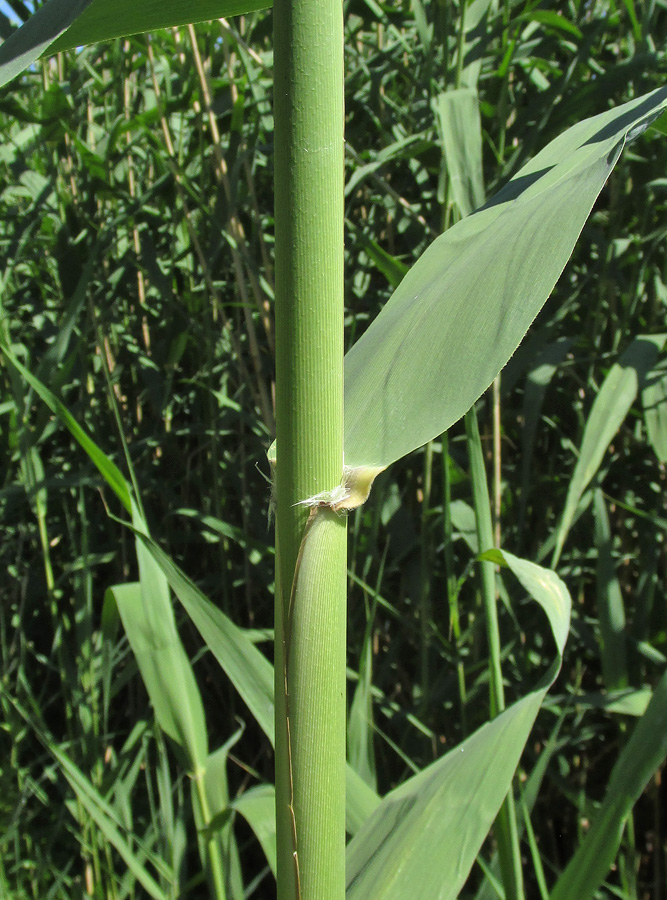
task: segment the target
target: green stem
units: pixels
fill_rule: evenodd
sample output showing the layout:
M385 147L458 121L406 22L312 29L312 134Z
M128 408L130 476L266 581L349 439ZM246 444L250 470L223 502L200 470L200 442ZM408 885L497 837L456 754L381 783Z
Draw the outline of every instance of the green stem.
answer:
M430 510L432 483L433 441L429 441L425 446L423 480L423 493L421 515L421 554L420 577L420 655L421 711L424 716L429 706L429 648L431 636L431 620L432 616L430 590L431 551L428 528L428 521Z
M476 412L473 406L465 416L465 423L469 457L471 481L476 520L476 526L480 554L494 547L492 520L489 501L488 486ZM490 703L490 712L492 718L498 715L505 707L501 667L501 647L496 606L495 573L494 563L483 561L479 563L479 569L489 651Z
M275 207L276 241L275 297L276 317L276 779L279 900L344 900L346 686L345 682L346 520L327 509L318 510L309 521L307 509L294 504L338 486L342 479L343 391L343 192L344 185L343 22L341 0L278 0L274 3Z
M487 479L476 413L474 405L465 416L465 421L479 550L481 554L494 547L493 529ZM480 561L479 566L489 654L490 698L490 710L492 719L504 710L505 705L501 666L501 646L497 614L494 564L488 561ZM495 833L498 846L498 854L507 900L522 900L524 894L518 833L513 793L509 792L495 822Z
M205 841L208 866L208 872L214 900L226 900L227 896L225 885L224 870L218 840L215 834L208 834ZM194 776L195 798L204 828L208 831L212 821L203 778L203 772L196 772Z
M462 732L464 737L468 735L467 712L466 708L467 696L464 665L461 654L461 630L458 598L459 590L455 571L453 549L453 530L451 516L451 483L448 433L444 432L441 437L442 445L443 493L443 525L444 557L446 576L446 590L449 610L450 632L454 639L457 664L457 674Z
M466 26L465 22L466 14L466 1L461 4L458 26L456 60L456 68L454 82L454 86L456 89L460 88L463 68Z

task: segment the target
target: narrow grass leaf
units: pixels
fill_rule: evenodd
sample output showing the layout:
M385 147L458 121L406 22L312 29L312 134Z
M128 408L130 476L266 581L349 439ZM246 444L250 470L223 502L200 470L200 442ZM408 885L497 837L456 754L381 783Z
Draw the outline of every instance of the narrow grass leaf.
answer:
M102 640L101 679L102 691L103 718L104 728L108 728L109 713L112 689L113 664L114 648L117 642L117 637L121 622L117 606L114 598L105 591L101 613L100 629Z
M556 564L583 495L599 468L609 445L619 429L637 396L640 385L647 373L654 365L666 339L666 335L649 335L636 337L616 363L610 369L594 401L584 429L579 456L570 483L558 532L552 565Z
M620 845L624 825L634 805L650 779L667 757L667 673L665 673L654 690L652 699L613 768L605 798L592 823L590 830L553 889L550 900L588 900L593 897L607 875Z
M276 869L276 831L275 808L275 790L273 785L263 784L249 789L242 794L232 803L232 807L247 821L260 843L272 872L275 877Z
M640 718L645 712L653 694L652 690L648 686L636 689L627 689L619 691L609 692L584 693L577 695L577 706L585 711L589 709L602 710L609 713ZM667 661L664 657L660 660L652 660L658 665L664 665Z
M257 722L272 743L274 739L274 700L273 667L242 630L231 621L221 610L214 606L196 586L155 542L144 533L138 537L158 565L204 641L243 699Z
M484 48L488 37L486 18L493 15L494 4L489 0L475 0L465 8L465 14L459 21L459 28L463 29L459 46L457 50L457 66L461 68L461 84L470 87L477 87L484 60L485 52Z
M154 664L155 679L149 692L152 701L158 696L162 707L168 709L180 740L179 745L186 755L188 770L196 775L205 770L208 753L208 741L203 704L190 662L177 630L167 578L142 541L137 539L135 543L139 570L142 604L132 609L135 624L144 643L142 650L149 655L148 665ZM137 506L133 503L133 526L144 534L148 534L147 524ZM120 609L121 617L128 611ZM128 633L128 638L132 645L132 638Z
M51 746L50 751L56 760L80 803L91 817L104 836L119 854L132 874L150 896L158 900L165 900L168 896L146 870L138 856L123 835L115 820L114 814L93 785L67 755L58 748ZM148 855L154 863L165 869L163 873L170 881L174 881L174 875L166 869L166 864L144 847L140 849L142 857ZM136 835L132 835L132 841L138 844Z
M0 351L4 354L5 358L22 376L44 402L68 429L73 437L80 445L97 468L101 475L117 496L127 512L132 513L132 502L127 482L117 466L102 451L80 426L61 401L17 359L8 347L0 344Z
M242 630L215 607L159 547L144 533L139 536L166 576L169 584L189 614L203 638L249 708L253 716L273 745L274 737L274 703L273 667ZM58 417L81 446L120 499L128 512L132 512L133 505L128 485L120 471L78 424L63 404L36 378L21 364L6 346L0 345L0 351ZM353 835L379 804L379 796L347 764L346 771L347 794L346 827L348 832Z
M642 402L648 439L658 459L663 463L667 463L667 359L662 359L658 365L648 375L642 393Z
M49 0L38 12L34 14L0 46L0 86L3 86L35 62L60 37L85 10L93 0Z
M118 608L126 634L136 660L159 725L180 751L181 760L188 771L193 773L204 768L206 756L206 735L201 702L188 659L176 631L171 607L167 613L165 604L153 602L159 594L157 582L152 589L136 582L114 586L108 589Z
M54 758L77 798L79 802L123 860L134 877L154 900L166 900L168 895L162 890L151 874L147 872L139 856L149 859L164 878L173 881L173 874L163 860L151 852L136 836L132 834L132 840L140 853L133 849L123 833L123 827L115 811L65 751L56 745L32 717L4 687L0 684L0 693L14 708L17 712L31 727L50 755Z
M375 790L377 786L377 782L374 753L374 735L372 693L372 624L375 618L370 615L362 644L357 683L350 708L347 733L348 757L351 766L365 782Z
M140 584L119 585L111 589L128 638L161 727L183 753L187 769L193 773L203 768L208 751L203 707L189 661L177 634L166 578L142 544L138 540L136 545L140 574ZM5 356L67 428L82 447L131 515L138 531L146 531L146 525L132 500L127 483L120 471L83 430L66 408L45 386L22 365L6 347L1 347Z
M561 30L570 34L580 40L583 38L581 31L562 14L546 10L533 10L529 12L523 13L516 17L516 21L538 22L554 29Z
M539 603L548 617L558 650L556 658L540 683L532 692L476 732L446 755L387 795L373 814L348 845L347 862L347 900L454 900L464 883L509 788L522 751L544 696L559 671L570 619L570 597L562 581L553 572L504 552L491 550L493 560L508 566L528 593Z
M191 0L186 5L178 0L144 0L140 4L130 0L49 0L0 46L0 87L6 84L39 59L43 55L132 34L246 13L271 6L271 0Z
M393 288L397 287L409 269L407 265L381 247L378 242L369 238L364 231L355 226L353 222L346 222L347 229L355 243L366 253L370 260Z
M164 573L170 586L182 604L210 650L248 707L251 713L273 745L275 732L274 713L274 681L273 666L240 628L209 600L151 538L145 535L139 536ZM379 797L348 764L346 770L347 797L346 804L346 830L353 835L368 818L380 802Z
M197 818L198 832L201 859L206 863L211 858L209 840L217 842L218 853L221 869L220 878L224 881L226 896L231 900L242 900L244 894L240 858L234 830L232 807L230 803L227 769L229 751L241 734L240 729L223 745L209 755L206 761L203 777L203 787L205 794L205 804L202 802L197 785L193 780L192 785L193 805ZM202 812L205 805L209 825L203 821Z
M645 687L637 689L631 689L620 694L615 693L605 698L607 702L603 708L612 713L636 717L640 717L645 713L652 696L652 692L650 688Z
M667 87L577 124L549 144L479 211L462 220L435 241L412 268L369 329L345 356L345 463L352 467L385 467L439 434L460 418L489 385L512 354L558 280L597 197L626 144L652 122L667 104Z
M519 517L519 534L523 533L523 529L532 473L535 438L547 389L553 377L572 345L572 340L568 338L559 338L541 351L535 365L527 375L524 392L521 464L521 483Z
M365 180L374 174L382 167L395 160L409 155L409 149L419 140L418 136L409 135L403 137L380 150L373 158L371 162L356 165L345 185L345 196L351 196ZM359 164L361 160L348 144L347 151Z
M445 162L453 196L462 217L469 216L484 203L485 196L483 179L481 125L478 94L476 88L461 88L441 93L437 99L436 108L440 137L443 146Z
M55 45L51 48L53 52L123 36L191 23L195 23L244 14L271 7L273 0L191 0L186 4L178 0L145 0L140 4L127 0L93 0L85 11Z
M475 512L472 506L462 500L455 500L450 503L450 511L451 521L455 531L455 537L459 537L463 539L474 555L479 554L479 544L477 534L476 525Z
M99 247L102 243L101 238L87 260L79 278L77 284L60 323L56 338L40 359L37 374L42 383L53 384L58 369L63 363L74 333L77 319L88 295L90 284L97 267ZM68 367L63 367L66 372Z
M597 553L596 579L597 605L600 633L600 649L604 684L609 691L618 690L628 687L629 679L628 675L625 630L626 619L622 591L616 574L612 550L612 537L606 504L601 490L597 489L594 494L595 538Z

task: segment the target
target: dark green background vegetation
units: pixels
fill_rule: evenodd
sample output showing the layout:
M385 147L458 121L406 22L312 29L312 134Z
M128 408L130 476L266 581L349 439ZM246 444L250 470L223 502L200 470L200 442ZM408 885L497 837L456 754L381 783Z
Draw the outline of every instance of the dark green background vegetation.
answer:
M0 93L0 329L17 356L61 397L76 418L124 470L123 432L153 535L212 600L271 651L273 558L265 452L273 438L271 14L267 13L84 49L46 61ZM116 519L122 511L82 452L24 383L4 366L0 372L0 517L0 896L73 898L100 897L144 896L124 879L125 866L85 818L47 747L61 745L104 794L124 797L128 830L140 836L151 823L182 855L183 883L198 871L190 808L184 776L156 728L143 686L113 609L102 605L106 586L136 578L133 537ZM405 459L378 478L368 503L350 516L349 633L350 697L366 639L373 656L376 784L382 794L488 719L486 647L470 547L468 466L461 425L450 432L448 459L439 441ZM500 380L500 452L494 451L491 393L478 406L491 483L496 470L501 546L546 565L593 400L610 367L637 335L666 331L667 148L663 138L631 144L609 181L557 287ZM558 565L575 602L564 666L521 761L526 774L542 759L546 770L531 821L549 886L577 847L634 719L603 709L607 687L651 687L664 668L667 650L666 437L649 439L639 399L606 454L593 485L601 486L612 538L604 540L590 494ZM346 5L347 190L346 201L346 345L360 336L411 262L451 220L436 97L453 82L461 9L449 2L349 0ZM469 59L478 58L487 196L503 185L522 163L567 126L665 83L667 8L664 2L508 2L476 28ZM204 696L212 749L241 729L229 769L231 794L273 777L270 747L188 621L180 628ZM666 900L667 797L656 776L635 809L604 896ZM508 702L537 681L554 653L539 611L500 607ZM610 686L600 626L602 608L617 587L625 609L620 673ZM447 584L443 483L445 465L453 481L453 574L461 627L453 627ZM237 830L246 885L265 872L264 856L242 820ZM527 896L539 897L529 850L525 843ZM271 875L258 881L253 896L272 897ZM184 896L205 896L195 885Z

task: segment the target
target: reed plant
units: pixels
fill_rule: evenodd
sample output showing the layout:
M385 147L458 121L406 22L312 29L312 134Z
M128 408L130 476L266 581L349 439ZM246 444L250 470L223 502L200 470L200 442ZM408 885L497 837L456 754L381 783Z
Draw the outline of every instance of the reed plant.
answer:
M566 96L576 70L523 65L534 34L563 34L583 50L589 11L418 2L411 5L412 39L423 50L425 81L418 86L394 68L408 46L391 9L331 0L275 0L270 38L261 0L197 0L194 12L168 0L137 5L126 0L49 0L33 12L17 2L23 23L0 45L0 81L7 86L6 166L25 167L14 196L30 212L47 211L35 234L45 245L54 232L68 253L36 260L29 271L68 297L63 316L45 299L44 347L29 347L17 332L23 311L5 303L1 348L6 367L7 454L37 527L46 603L33 614L50 622L52 647L38 649L3 620L2 708L21 799L48 793L24 762L24 748L37 749L44 781L68 784L66 815L75 822L83 875L63 864L52 895L121 896L240 898L258 890L270 870L280 900L550 896L559 900L595 897L619 858L624 896L639 896L632 854L632 810L667 754L667 683L659 641L628 641L623 592L616 572L611 521L619 503L602 489L608 458L631 412L662 472L667 458L664 287L657 274L641 332L624 339L621 328L585 421L572 428L576 459L560 506L541 507L525 469L517 499L519 529L504 540L500 402L524 336L543 309L574 251L577 293L592 289L574 245L626 146L636 157L653 153L665 128L665 86L593 110L589 82L578 107L591 115L564 129ZM588 830L548 872L531 815L574 702L546 697L559 675L571 627L577 641L600 661L601 688L589 702L623 714L621 748ZM385 554L369 553L367 568L357 569L358 554L409 504L384 471L408 465L422 446L418 494L422 535L415 589L420 624L407 645L415 651L413 713L396 703L406 661L393 657L382 694L375 685L377 609L414 628L381 589ZM191 453L202 458L203 515L183 495L181 518L215 549L194 582L184 573L181 529L162 525L138 464L187 466L172 438L181 407L199 430ZM553 323L536 330L524 396L524 453L530 458L547 386L574 350ZM387 150L365 163L364 147L345 146L345 27L350 55L359 54L349 116L354 132L364 91L379 94L376 130L392 135ZM580 520L593 516L598 632L573 608L567 586L586 555L562 557ZM386 739L406 769L379 784L376 709L426 739L432 758L415 765L400 743ZM251 535L260 505L247 487L249 456L267 445L276 525L274 553ZM102 491L123 566L111 586L97 575L109 561L91 552L90 480ZM241 30L223 18L207 49L225 75L229 142L217 130L220 112L194 29L176 27L241 14L249 17ZM512 146L511 127L527 70L548 101L537 115L546 146ZM90 106L84 140L60 78L69 58L80 103L115 66L125 74L98 118ZM437 176L427 221L382 172L388 164L403 166L418 185L420 153ZM110 712L137 671L150 702L121 743L111 738ZM257 646L267 635L253 626L252 566L261 567L275 602L272 661ZM49 441L64 439L56 421L83 450L91 468L77 480L69 462L47 479L42 458ZM364 610L352 701L347 715L346 597L359 593ZM22 676L33 654L59 686L67 734L57 739L47 698ZM624 238L613 235L599 276L590 347L604 347L605 297ZM250 215L269 158L273 166L275 247ZM388 215L383 248L361 215L346 225L346 214L379 190ZM97 42L173 27L168 55L127 39L96 60ZM39 115L29 121L11 84L33 66L41 78ZM494 383L492 487L475 404ZM0 885L17 897L41 894L37 875L21 881L19 852L0 871ZM525 782L514 778L541 708L552 718ZM428 117L435 138L427 148L391 122L407 100L408 117ZM14 293L26 284L22 261L32 234L18 231L4 285ZM109 288L140 330L135 341L94 300ZM484 99L483 41L499 43L493 113ZM201 365L194 394L172 389L188 344ZM54 494L66 487L67 553L52 530ZM456 746L443 754L436 724L441 707L455 720ZM362 302L346 354L345 283ZM650 52L651 10L640 20L632 6L632 39ZM216 265L227 254L236 301L223 303ZM38 156L34 139L44 125L66 158ZM237 742L248 756L240 768L257 783L230 788ZM379 282L395 288L377 316L363 306ZM540 546L533 547L526 519L543 515L552 529ZM645 514L626 496L629 515L665 531L665 510ZM95 183L88 197L78 197L76 160L84 160ZM657 550L642 597L664 587ZM115 454L108 448L101 406L108 407L118 435ZM34 856L43 844L10 827L13 843ZM261 774L263 741L275 747L275 775ZM465 611L461 595L475 570L478 602ZM484 177L488 144L497 163L496 194ZM457 575L454 540L467 544L471 562ZM346 279L345 227L359 252ZM246 116L265 145L243 146ZM79 338L84 318L96 348L90 360ZM158 408L162 441L142 427ZM173 267L158 262L156 244L173 247ZM188 102L193 95L201 132L190 129ZM192 148L212 139L204 167ZM441 584L446 612L435 613L435 584ZM244 510L240 526L226 519L234 502ZM174 335L165 324L171 315L188 323ZM95 237L85 258L77 250L88 232ZM429 560L437 557L442 579L429 578ZM275 404L266 367L275 357ZM362 56L371 31L377 61ZM209 174L216 189L213 203L202 188ZM397 244L419 259L408 268ZM451 495L465 482L471 502ZM493 142L482 118L497 120ZM249 860L242 835L255 835ZM631 662L651 660L650 676ZM643 273L629 304L646 289ZM143 808L132 808L140 780Z

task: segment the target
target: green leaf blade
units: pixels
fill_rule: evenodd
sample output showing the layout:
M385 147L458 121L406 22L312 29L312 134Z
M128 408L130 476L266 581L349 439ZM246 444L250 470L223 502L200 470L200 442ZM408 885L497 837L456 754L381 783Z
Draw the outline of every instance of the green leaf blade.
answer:
M187 4L174 0L143 0L142 4L129 0L49 0L0 46L0 87L8 83L44 55L129 35L170 27L238 15L270 7L272 0L191 0Z
M151 589L145 584L133 583L118 585L107 589L113 596L121 616L123 625L160 727L181 752L186 768L191 772L204 769L208 753L203 708L189 662L175 628L172 611L163 604L156 608L155 600L157 588Z
M548 672L535 689L496 718L488 722L457 747L387 795L347 846L347 900L406 900L410 898L437 898L441 900L454 900L464 883L510 785L524 746L546 692L558 673L569 626L571 601L565 586L555 573L505 552L497 551L521 584L542 607L550 622L558 653Z
M551 894L551 900L588 900L594 896L610 869L621 841L624 823L648 781L667 757L667 674L662 675L646 711L635 727L633 733L614 766L603 803L578 851L570 861Z
M176 0L144 0L139 4L130 0L92 0L87 9L51 48L51 53L134 34L156 31L160 29L245 14L270 7L272 0L191 0L186 4Z
M513 353L559 278L586 220L625 143L646 128L667 103L667 88L575 125L545 148L488 204L437 239L413 267L372 325L345 357L345 461L347 465L385 467L438 435L459 419L489 385Z
M638 394L640 385L648 372L656 362L658 355L665 343L666 335L645 335L636 337L609 371L594 402L584 430L579 456L570 482L556 543L553 566L557 561L575 517L579 503L586 489L598 471L609 445L621 426Z
M64 34L90 4L93 0L50 0L21 27L14 32L0 47L0 86L5 85L35 62L50 49L54 42Z

